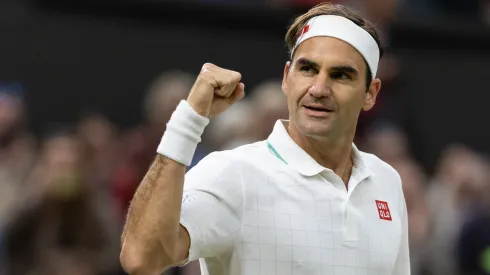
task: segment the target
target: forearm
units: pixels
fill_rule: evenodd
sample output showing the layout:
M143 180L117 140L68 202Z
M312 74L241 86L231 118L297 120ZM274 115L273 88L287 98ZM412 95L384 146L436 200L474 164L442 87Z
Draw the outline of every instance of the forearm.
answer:
M180 224L180 214L185 172L185 166L158 154L146 175L138 188L130 205L127 218L122 237L122 245L121 260L125 269L137 271L142 265L150 270L140 274L151 274L156 271L158 275L161 269L174 263L174 259ZM141 272L134 272L130 274L137 274Z
M244 97L244 84L240 83L241 75L237 72L222 69L212 64L205 64L192 88L187 101L181 101L167 123L166 130L157 149L159 154L143 180L134 197L130 207L122 239L122 249L120 258L124 268L131 274L158 274L167 266L176 264L185 259L189 249L190 239L188 232L184 228L180 231L180 216L186 165L190 165L197 146L201 139L203 132L209 121L208 117L221 113L237 100Z

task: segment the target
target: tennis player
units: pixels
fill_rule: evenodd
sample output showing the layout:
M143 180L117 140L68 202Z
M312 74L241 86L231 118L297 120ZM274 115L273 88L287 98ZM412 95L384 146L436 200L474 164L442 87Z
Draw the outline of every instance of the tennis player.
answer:
M210 118L220 113L245 95L240 73L209 64L204 65L186 101L181 101L168 123L155 160L137 191L131 204L122 238L121 262L125 270L132 275L158 274L172 266L181 266L199 258L203 275L331 275L410 275L406 205L399 175L394 169L373 155L359 151L353 143L358 117L362 110L367 111L373 107L382 83L376 75L381 52L378 36L372 25L343 5L321 4L298 17L285 35L292 59L285 65L282 87L288 102L289 120L278 120L268 139L232 150L212 153L186 174L186 168L191 162L195 149Z

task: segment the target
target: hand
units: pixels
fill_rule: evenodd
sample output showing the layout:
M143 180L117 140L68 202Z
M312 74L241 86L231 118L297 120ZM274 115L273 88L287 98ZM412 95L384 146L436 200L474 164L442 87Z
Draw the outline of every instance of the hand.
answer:
M221 68L213 64L207 63L203 65L202 69L193 86L187 99L188 104L199 114L206 117L212 117L223 112L238 100L244 97L244 84L240 82L241 78L241 74L237 72Z

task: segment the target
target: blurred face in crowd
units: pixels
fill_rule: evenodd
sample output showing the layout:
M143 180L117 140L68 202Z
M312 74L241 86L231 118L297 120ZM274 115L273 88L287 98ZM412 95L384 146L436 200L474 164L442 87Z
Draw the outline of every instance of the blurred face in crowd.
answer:
M409 154L408 146L408 142L406 138L405 134L396 128L392 128L388 126L387 128L378 129L371 131L367 137L366 141L367 149L372 153L376 155L386 162L391 163L404 158Z
M487 181L486 174L487 164L482 158L482 156L470 149L459 145L452 145L442 153L443 155L437 171L437 178L442 182L450 186L452 190L457 191L460 199L464 200L466 199L471 200L478 197L480 194Z
M58 168L60 171L69 171L74 169L77 167L78 159L78 153L77 141L73 138L69 136L57 136L45 141L44 146L44 159L48 165Z
M372 109L380 87L380 81L377 79L372 82L366 91L366 78L367 68L364 60L357 50L343 41L328 37L314 37L303 42L296 50L292 62L286 64L282 87L287 97L290 120L302 135L319 139L329 136L338 137L354 133L360 111Z
M50 179L48 183L50 188L51 194L57 197L61 197L65 198L77 195L81 188L81 184L79 176L80 171L80 151L79 144L77 139L68 135L62 135L50 138L44 142L42 160L45 166L45 173L49 173L49 177Z
M14 127L19 123L22 115L22 109L19 100L12 96L5 94L0 93L0 136L6 135Z
M180 101L186 98L194 82L194 76L181 72L168 72L161 75L153 82L145 100L145 114L149 123L159 131L164 128L173 111Z
M79 133L82 140L88 145L90 149L97 151L101 151L109 147L113 141L113 136L115 131L113 125L105 117L98 115L91 115L84 118L78 126Z

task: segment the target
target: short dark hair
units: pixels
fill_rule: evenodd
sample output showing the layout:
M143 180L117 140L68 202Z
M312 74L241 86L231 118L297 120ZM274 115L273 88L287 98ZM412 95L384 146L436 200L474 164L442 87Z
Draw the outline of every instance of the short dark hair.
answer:
M335 15L347 18L366 31L373 37L377 44L380 52L380 59L383 55L383 48L382 48L379 36L373 24L361 17L359 14L343 5L329 3L327 2L315 6L302 15L298 16L288 30L285 37L285 41L289 51L289 56L293 56L294 47L301 31L309 20L314 17L322 15ZM366 61L367 72L366 79L367 89L372 81L372 72Z

